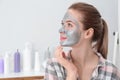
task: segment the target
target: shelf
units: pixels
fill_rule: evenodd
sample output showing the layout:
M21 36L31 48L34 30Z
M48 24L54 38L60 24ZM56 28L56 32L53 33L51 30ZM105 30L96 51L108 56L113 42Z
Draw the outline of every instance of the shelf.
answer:
M1 80L2 77L2 80L3 80L4 77L4 79L7 78L15 78L28 77L35 77L39 76L43 77L44 76L44 72L19 72L21 73L16 73L4 74L0 74L0 80Z

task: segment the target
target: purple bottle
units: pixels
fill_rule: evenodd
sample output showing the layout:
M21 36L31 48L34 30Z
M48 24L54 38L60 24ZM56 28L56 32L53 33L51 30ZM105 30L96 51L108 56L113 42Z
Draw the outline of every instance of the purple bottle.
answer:
M4 73L4 61L1 57L0 60L0 73Z
M18 50L17 51L14 55L14 72L20 72L20 54Z

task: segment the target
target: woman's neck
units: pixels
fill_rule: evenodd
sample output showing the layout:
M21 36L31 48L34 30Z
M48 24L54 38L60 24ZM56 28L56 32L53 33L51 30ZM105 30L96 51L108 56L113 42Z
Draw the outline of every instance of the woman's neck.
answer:
M80 47L75 47L72 49L71 56L73 61L76 65L82 67L80 68L84 67L83 68L88 65L91 64L92 65L96 65L94 64L98 63L93 60L98 60L98 56L97 58L96 55L94 51L93 50L91 45L83 45Z

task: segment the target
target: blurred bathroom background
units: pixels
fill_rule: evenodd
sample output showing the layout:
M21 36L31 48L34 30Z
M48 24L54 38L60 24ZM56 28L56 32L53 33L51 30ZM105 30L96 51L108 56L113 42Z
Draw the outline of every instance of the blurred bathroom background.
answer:
M120 18L118 15L118 0L0 0L0 57L1 57L7 52L11 54L15 53L17 49L18 49L20 53L23 53L25 46L24 46L26 42L30 42L33 46L33 50L36 51L38 51L40 54L40 64L43 65L44 65L44 61L46 61L46 59L52 56L54 51L54 47L58 45L59 45L59 35L58 30L61 26L61 21L67 9L72 3L80 1L89 3L95 6L100 12L102 16L102 18L104 18L108 24L109 28L109 46L108 59L113 62L116 66L120 68L120 46L118 38L118 32L120 32L119 28L120 28L119 18Z

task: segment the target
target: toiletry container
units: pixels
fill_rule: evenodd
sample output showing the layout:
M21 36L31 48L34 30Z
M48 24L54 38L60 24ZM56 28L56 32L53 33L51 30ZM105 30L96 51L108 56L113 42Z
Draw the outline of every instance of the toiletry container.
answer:
M22 55L23 57L23 70L24 72L28 72L32 70L32 55L33 57L32 52L32 44L30 42L26 42L28 43L25 43L25 48Z
M17 52L15 52L14 57L14 72L20 72L20 53L17 49Z
M40 70L40 55L38 51L35 52L35 56L34 60L35 58L34 63L34 71L39 72Z
M2 58L0 58L0 74L3 74L4 72L4 59Z
M9 53L7 52L6 51L4 58L4 73L6 74L10 73L11 64L10 63L10 57L11 57Z

